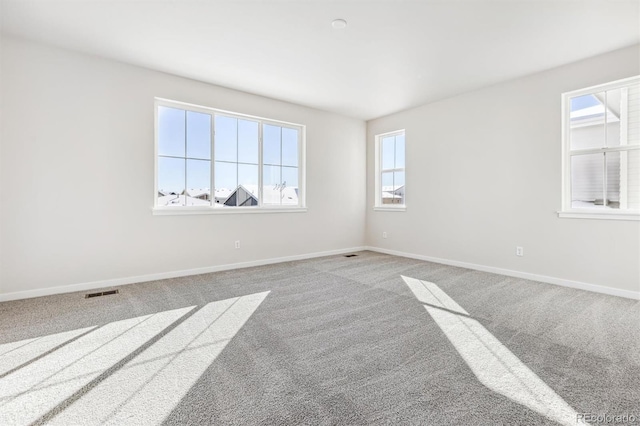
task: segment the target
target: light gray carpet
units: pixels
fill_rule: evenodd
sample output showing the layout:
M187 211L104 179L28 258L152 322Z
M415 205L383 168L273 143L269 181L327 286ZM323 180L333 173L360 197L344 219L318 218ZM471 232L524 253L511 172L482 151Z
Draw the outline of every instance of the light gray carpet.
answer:
M640 302L476 271L370 252L359 252L357 257L335 256L119 287L119 295L84 300L82 292L0 304L0 424L235 424L239 425L302 424L557 424L540 406L569 406L573 413L634 415L640 424ZM422 301L402 276L419 280L431 291ZM457 329L441 319L448 318L467 329ZM469 357L477 347L479 364ZM575 419L565 419L564 424L576 424ZM521 399L530 394L532 404ZM484 362L482 352L493 358Z

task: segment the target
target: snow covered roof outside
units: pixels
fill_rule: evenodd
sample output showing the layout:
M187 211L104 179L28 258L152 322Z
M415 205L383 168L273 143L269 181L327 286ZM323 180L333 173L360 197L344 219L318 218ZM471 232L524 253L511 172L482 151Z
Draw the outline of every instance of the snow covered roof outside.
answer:
M211 205L211 201L203 200L196 198L210 193L209 188L191 188L184 191L186 195L178 195L169 191L160 190L157 203L159 206L186 205L192 206L207 205ZM272 185L263 186L262 201L263 204L267 204L298 205L298 188L292 187L286 187L280 190L280 187ZM258 198L258 185L240 185L234 191L226 188L215 189L214 194L215 199L218 204L222 204L230 197L241 187L251 194Z
M186 190L186 195L190 196L191 197L197 197L195 198L205 195L209 195L210 193L210 189L208 188L192 188Z
M391 192L382 192L382 198L385 199L391 198L396 199L401 199L402 197L401 195L397 195Z
M390 185L388 186L382 186L382 191L385 192L393 192L404 187L404 185L396 185L392 186Z
M290 187L285 187L280 191L279 187L272 185L263 185L262 202L264 204L273 204L294 205L298 205L298 188ZM258 185L243 185L246 191L258 197Z
M214 194L216 201L223 201L227 199L232 193L233 191L229 189L225 188L221 188L219 189L215 189Z
M279 187L271 185L263 185L262 204L293 205L298 205L298 188L290 187L284 187L281 192ZM240 185L239 188L241 187L251 194L258 198L258 185ZM235 190L228 195L231 196Z
M166 195L158 197L157 204L159 206L178 206L182 205L193 206L210 206L212 202L188 196L182 195Z

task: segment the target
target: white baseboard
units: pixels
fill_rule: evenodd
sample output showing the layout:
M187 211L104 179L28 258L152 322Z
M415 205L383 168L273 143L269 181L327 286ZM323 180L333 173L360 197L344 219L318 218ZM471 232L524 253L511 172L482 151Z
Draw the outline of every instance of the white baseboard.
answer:
M636 300L640 300L640 292L620 289L593 284L529 273L470 263L426 256L369 246L364 248L367 250L398 256L465 268L475 270L531 280L567 287L599 293L632 299Z
M285 262L327 256L343 254L365 250L365 247L355 247L351 248L296 255L230 264L167 272L89 282L69 285L22 291L0 294L0 302L38 297L66 293L106 288L136 283L208 273L236 269L252 267Z
M529 273L470 263L415 254L369 246L319 252L275 258L183 270L89 282L69 285L0 294L0 302L38 297L73 292L106 288L136 283L208 273L236 269L300 260L367 250L393 255L482 271L552 284L631 299L640 300L640 292L619 289L593 284Z

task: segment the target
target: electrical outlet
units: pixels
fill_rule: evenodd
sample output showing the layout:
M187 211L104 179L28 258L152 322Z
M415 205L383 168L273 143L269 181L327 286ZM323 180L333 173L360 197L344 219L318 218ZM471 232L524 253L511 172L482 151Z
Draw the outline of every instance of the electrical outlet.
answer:
M235 248L238 249L240 248L240 241L238 240L236 241L235 242Z
M382 234L382 238L385 239L387 238L387 232L383 232Z
M524 256L524 254L523 247L521 247L517 246L516 249L516 256L520 256L520 257Z

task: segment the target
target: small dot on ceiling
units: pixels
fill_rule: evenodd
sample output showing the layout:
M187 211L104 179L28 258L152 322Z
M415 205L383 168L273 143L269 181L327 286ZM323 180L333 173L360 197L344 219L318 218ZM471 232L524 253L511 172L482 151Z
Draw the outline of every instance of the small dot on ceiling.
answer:
M331 24L334 29L342 29L346 27L347 26L347 22L343 19L335 19Z

